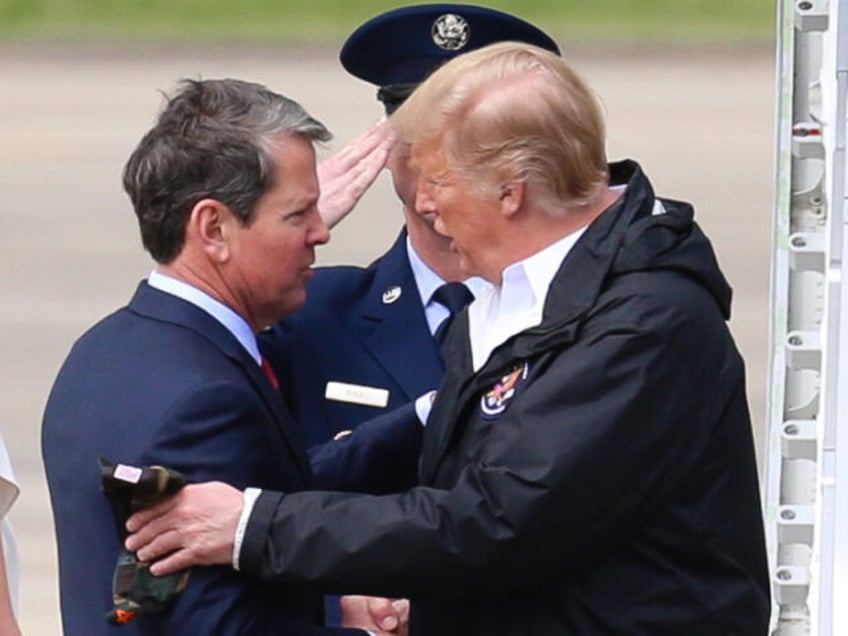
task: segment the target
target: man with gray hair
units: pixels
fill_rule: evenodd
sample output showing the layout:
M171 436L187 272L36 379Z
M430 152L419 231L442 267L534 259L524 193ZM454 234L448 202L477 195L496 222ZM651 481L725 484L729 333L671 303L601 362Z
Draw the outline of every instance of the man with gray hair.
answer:
M123 634L240 634L275 635L364 634L359 630L321 628L321 590L264 584L223 567L195 570L175 583L145 577L146 568L122 551L123 517L100 492L127 490L135 492L126 507L138 507L143 488L169 490L167 483L147 479L150 465L166 466L193 480L217 479L241 488L252 485L297 492L313 485L307 457L291 435L292 418L277 392L277 381L260 353L255 334L305 304L304 283L311 277L316 248L330 237L317 209L319 193L313 143L331 138L327 129L293 101L256 84L226 79L200 81L184 80L125 165L124 185L137 215L143 244L158 265L127 305L93 327L73 347L56 380L44 413L42 446L58 539L63 627L66 636L92 636L115 633L117 622ZM97 467L101 457L108 461L108 474Z

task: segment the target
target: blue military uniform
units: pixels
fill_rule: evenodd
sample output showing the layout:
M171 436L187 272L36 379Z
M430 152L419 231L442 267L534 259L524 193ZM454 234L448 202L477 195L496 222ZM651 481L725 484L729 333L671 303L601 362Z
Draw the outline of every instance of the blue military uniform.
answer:
M375 416L402 405L437 386L444 371L437 347L429 331L406 249L406 232L402 231L399 238L388 252L366 268L345 266L320 268L308 286L309 301L302 311L286 319L261 337L266 355L278 371L282 390L295 414L302 442L310 447Z
M264 350L280 375L281 388L296 417L302 442L311 447L392 408L402 405L437 386L444 371L428 325L406 248L405 230L388 252L367 267L320 267L308 287L307 307L261 336ZM404 7L378 15L356 29L343 46L339 59L350 73L380 87L378 97L391 113L432 70L461 53L504 40L523 41L559 53L556 43L537 27L512 15L479 6L448 4L432 4Z

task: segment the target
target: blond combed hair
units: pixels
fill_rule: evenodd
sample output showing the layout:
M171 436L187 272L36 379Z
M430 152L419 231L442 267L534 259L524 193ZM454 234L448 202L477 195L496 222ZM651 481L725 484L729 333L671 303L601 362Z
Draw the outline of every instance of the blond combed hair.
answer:
M419 86L392 118L400 139L410 144L437 143L452 172L483 194L514 180L520 180L534 186L530 191L536 205L552 214L593 202L608 179L605 149L605 131L600 106L589 86L562 58L542 48L515 42L501 42L458 56L441 67Z

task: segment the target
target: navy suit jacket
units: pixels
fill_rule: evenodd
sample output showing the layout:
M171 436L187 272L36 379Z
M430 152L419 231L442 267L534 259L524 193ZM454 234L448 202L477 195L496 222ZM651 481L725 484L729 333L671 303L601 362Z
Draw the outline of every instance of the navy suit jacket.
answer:
M338 432L355 429L362 422L400 406L437 387L443 374L443 367L437 346L430 333L406 250L406 233L404 229L390 251L366 268L347 266L319 268L308 286L308 302L303 310L287 318L260 336L265 351L281 377L281 389L295 415L299 434L304 444L310 447L330 439ZM337 382L388 390L388 400L385 407L325 398L327 382Z
M165 634L273 634L277 635L362 634L359 630L339 630L316 627L322 618L320 590L281 588L242 576L228 566L194 568L187 588L166 616L141 618L121 628L108 625L104 617L112 606L112 573L121 544L108 501L100 491L99 457L135 465L160 464L179 470L197 481L222 480L240 488L251 486L288 492L307 489L314 483L306 455L289 431L293 417L252 358L223 326L196 306L142 283L129 305L98 323L75 344L60 372L47 402L42 431L42 447L58 540L62 616L66 636Z

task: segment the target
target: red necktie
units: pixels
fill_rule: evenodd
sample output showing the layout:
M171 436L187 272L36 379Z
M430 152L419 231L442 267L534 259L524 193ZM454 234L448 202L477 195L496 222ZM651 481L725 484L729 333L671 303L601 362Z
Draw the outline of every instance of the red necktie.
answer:
M275 389L279 389L279 383L275 373L273 369L267 359L263 356L261 359L261 368L265 375L268 379L271 384Z

